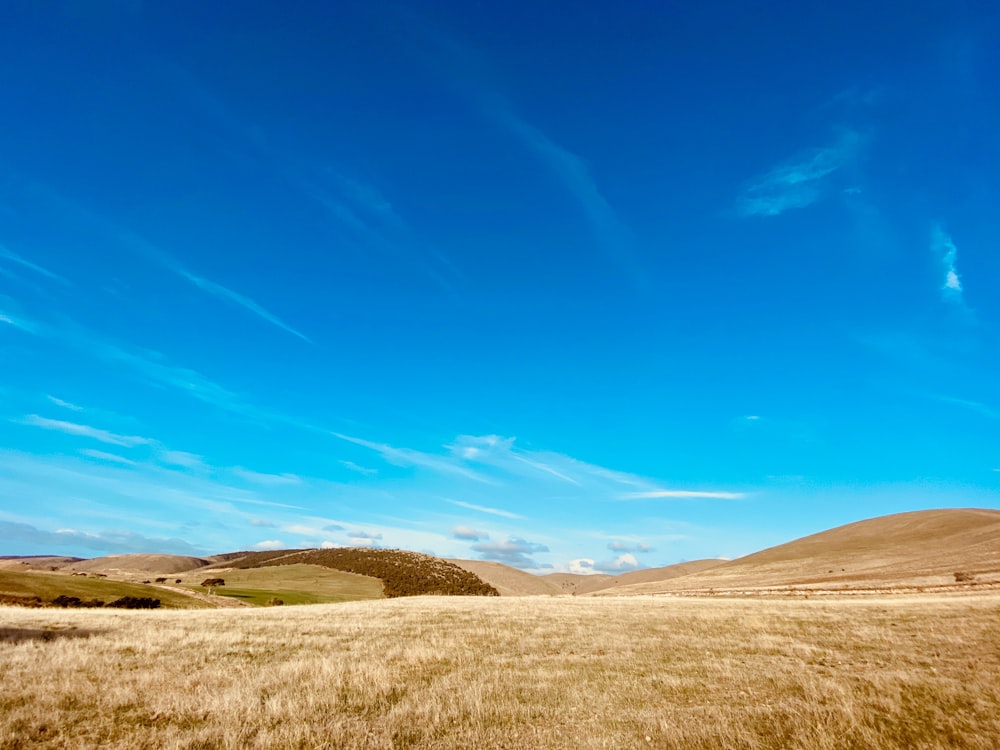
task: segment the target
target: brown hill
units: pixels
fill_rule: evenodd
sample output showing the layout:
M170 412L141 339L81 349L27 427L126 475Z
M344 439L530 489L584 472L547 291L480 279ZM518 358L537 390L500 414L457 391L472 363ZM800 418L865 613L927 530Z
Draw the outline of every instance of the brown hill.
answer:
M186 572L209 565L211 561L203 558L163 554L125 554L121 555L112 555L75 562L68 566L74 570L80 571L109 573L124 572L173 574Z
M549 574L542 577L557 585L565 593L582 595L640 583L649 583L663 581L691 574L721 565L726 561L715 559L706 559L685 562L654 568L649 568L623 573L618 575L600 574L580 575L582 574L557 573Z
M548 579L548 576L538 576L510 566L495 562L459 559L446 560L474 574L497 590L501 596L515 596L560 595L565 593L560 587Z
M392 549L353 548L282 550L248 553L242 557L214 565L213 569L227 568L244 569L301 564L314 565L376 578L382 581L384 595L389 598L404 596L427 595L498 596L499 592L472 572L446 560L421 553Z
M610 586L615 577L608 574L585 574L563 573L551 573L541 577L558 586L562 593L575 595L584 591L591 591Z
M856 522L812 535L749 555L702 572L668 580L620 586L598 593L623 595L680 592L759 592L763 590L796 588L834 591L915 587L1000 584L1000 511L983 509L946 509L903 513Z
M0 570L24 571L31 570L55 570L79 562L83 558L60 556L1 556L0 561Z
M633 571L615 576L604 574L551 573L543 575L535 575L497 562L457 559L447 560L474 573L498 590L502 596L572 595L589 593L624 585L665 580L693 573L723 564L723 560L699 560L662 567Z

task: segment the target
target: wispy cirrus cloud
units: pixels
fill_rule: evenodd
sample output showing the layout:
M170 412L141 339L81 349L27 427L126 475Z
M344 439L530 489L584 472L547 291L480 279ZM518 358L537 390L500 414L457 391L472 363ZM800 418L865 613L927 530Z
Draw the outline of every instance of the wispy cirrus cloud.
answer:
M778 165L754 180L745 190L737 202L737 212L746 217L758 216L765 217L779 216L789 210L806 207L822 199L829 192L829 182L833 175L852 161L856 156L862 143L862 138L857 132L848 131L835 143L829 146L807 150Z
M972 411L991 419L996 419L1000 418L1000 411L984 403L978 401L937 393L923 392L919 394L928 398Z
M502 509L479 505L463 501L453 500L450 499L446 501L458 507L461 507L466 509L510 519L524 519L524 516L508 511Z
M38 334L40 330L38 326L31 320L0 310L0 324L6 324L23 332L31 334Z
M105 462L127 466L138 466L138 462L119 455L103 451L92 449L80 449L78 452L82 455Z
M155 441L141 436L121 435L102 429L82 424L46 418L35 414L30 414L19 420L15 420L22 424L60 432L71 435L89 438L109 444L124 447L133 447L141 445L152 445Z
M340 439L377 452L388 462L400 466L425 468L440 473L457 475L478 482L489 484L494 483L490 478L457 462L449 460L446 456L440 456L411 449L393 447L388 444L371 441L339 433L329 433Z
M18 265L51 280L65 285L69 285L69 281L57 274L39 265L28 260L12 251L4 245L0 243L0 261L5 261L10 264Z
M377 474L379 470L362 466L350 460L339 460L340 464L352 471L367 476L373 476Z
M64 400L51 395L45 395L48 401L57 406L76 412L83 412L83 407Z
M481 52L454 34L445 31L422 15L409 9L396 9L405 19L409 32L418 32L421 61L438 70L480 111L485 118L520 142L537 161L552 174L555 180L580 208L591 227L596 241L611 261L622 270L635 286L644 286L644 281L638 269L631 233L601 189L586 160L563 145L524 116L502 93L491 86L490 64Z
M197 275L177 266L174 270L180 275L202 290L227 302L234 304L247 310L275 326L309 343L313 343L305 334L292 327L251 299L222 285Z
M669 489L656 489L647 491L623 493L617 497L627 500L637 499L719 499L734 500L744 498L746 493L722 491L704 491Z
M307 342L312 343L310 339L250 298L224 286L192 272L170 254L129 229L99 220L100 224L118 240L119 244L174 273L203 291L231 304L241 307L273 325Z
M264 486L274 487L281 486L298 485L303 482L302 478L294 474L288 473L277 474L265 473L255 471L241 467L234 467L231 471L234 475L252 483Z
M498 96L482 98L483 110L498 124L516 137L552 172L564 188L576 201L591 225L601 245L614 262L626 270L634 281L639 281L634 254L630 246L629 232L615 210L600 189L586 161L576 154L555 142L551 137L516 113L511 105Z
M307 342L312 343L306 335L286 323L254 300L227 287L193 272L171 254L131 229L107 219L71 200L50 190L40 188L35 191L44 196L53 208L78 225L87 226L103 234L128 251L177 275L208 294L241 308L277 327Z

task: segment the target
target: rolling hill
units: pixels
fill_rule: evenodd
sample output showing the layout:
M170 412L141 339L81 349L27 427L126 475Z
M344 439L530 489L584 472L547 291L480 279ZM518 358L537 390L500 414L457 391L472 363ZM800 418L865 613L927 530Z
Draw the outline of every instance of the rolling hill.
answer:
M361 548L285 550L252 553L217 564L214 569L228 568L245 569L301 564L318 566L379 579L382 583L384 596L391 597L422 595L497 596L499 592L475 574L451 562L426 554L402 550Z
M70 563L67 567L84 572L121 572L155 574L173 574L182 573L212 564L213 560L204 558L163 554L124 554L99 557Z
M1000 583L1000 511L983 509L946 509L909 512L860 521L815 534L752 554L707 570L667 580L638 583L597 591L598 595L626 595L693 592L759 592L767 590L797 588L811 590L847 591L993 584Z

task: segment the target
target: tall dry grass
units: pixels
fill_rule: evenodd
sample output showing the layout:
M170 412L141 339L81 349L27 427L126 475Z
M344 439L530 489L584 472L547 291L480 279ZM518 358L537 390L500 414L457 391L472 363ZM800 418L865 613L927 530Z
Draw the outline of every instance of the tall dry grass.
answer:
M121 748L708 748L997 748L1000 744L1000 599L996 595L843 601L632 599L507 599L421 598L273 609L128 612L0 609L0 747Z

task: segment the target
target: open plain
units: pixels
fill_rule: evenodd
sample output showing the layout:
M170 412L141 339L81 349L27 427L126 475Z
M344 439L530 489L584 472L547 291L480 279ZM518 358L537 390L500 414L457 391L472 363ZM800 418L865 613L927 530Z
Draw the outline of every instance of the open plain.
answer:
M277 608L135 611L0 608L0 748L613 748L996 748L1000 740L1000 598L995 591L967 594L834 598L535 597L531 598L424 597Z

